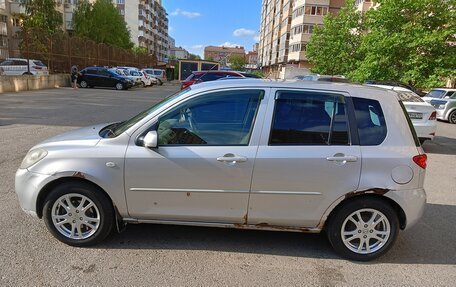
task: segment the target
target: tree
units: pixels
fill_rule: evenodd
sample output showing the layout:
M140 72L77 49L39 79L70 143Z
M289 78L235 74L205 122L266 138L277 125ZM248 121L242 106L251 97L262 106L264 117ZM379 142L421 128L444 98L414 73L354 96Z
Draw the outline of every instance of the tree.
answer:
M148 55L149 53L147 49L148 48L135 46L132 50L135 54L140 55Z
M213 57L209 57L204 59L207 61L209 61L214 62L214 58Z
M46 33L44 34L50 35L62 29L63 18L62 14L56 10L57 4L55 0L26 0L20 3L25 9L25 15L23 15L23 22L22 24L24 28L29 30L33 29L39 29L41 33Z
M230 64L230 68L237 71L244 71L246 62L245 57L240 55L231 55L229 59Z
M130 33L123 18L119 13L111 0L98 0L93 4L92 4L86 0L80 0L73 17L73 28L77 36L88 38L98 43L103 43L125 49L133 49L133 44L130 39Z
M188 57L189 60L201 60L201 57L198 55L190 53Z
M355 68L360 58L358 48L361 42L362 34L361 20L362 14L356 10L354 0L348 0L344 6L337 15L329 14L324 17L324 26L314 26L313 34L306 47L306 56L313 65L312 71L317 73L331 75L349 75Z
M387 80L393 79L422 87L442 86L444 77L454 77L456 64L456 48L450 44L455 42L456 28L456 18L455 1L439 0L378 0L379 8L368 10L366 22L369 32L363 37L359 52L365 57L353 75L356 80L363 81L368 79Z

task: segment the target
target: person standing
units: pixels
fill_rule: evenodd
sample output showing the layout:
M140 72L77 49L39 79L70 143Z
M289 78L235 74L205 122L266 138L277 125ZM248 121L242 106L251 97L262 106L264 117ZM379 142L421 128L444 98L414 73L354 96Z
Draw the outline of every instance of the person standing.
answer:
M74 90L78 88L77 84L77 80L79 75L78 67L75 65L74 64L71 68L71 84Z

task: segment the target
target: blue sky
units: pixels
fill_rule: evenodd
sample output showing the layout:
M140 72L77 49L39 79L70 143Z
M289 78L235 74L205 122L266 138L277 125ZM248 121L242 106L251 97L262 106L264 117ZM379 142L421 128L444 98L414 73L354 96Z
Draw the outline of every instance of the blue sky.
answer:
M162 0L162 3L168 14L169 22L169 33L176 41L176 46L181 46L189 51L189 52L203 56L204 46L213 45L219 46L241 45L248 51L252 50L252 45L258 41L258 37L261 15L261 0Z

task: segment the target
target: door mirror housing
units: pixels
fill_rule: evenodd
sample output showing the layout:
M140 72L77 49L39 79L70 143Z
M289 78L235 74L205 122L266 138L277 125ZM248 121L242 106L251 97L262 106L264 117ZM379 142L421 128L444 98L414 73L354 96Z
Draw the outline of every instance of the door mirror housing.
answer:
M151 148L157 148L158 146L158 136L157 131L149 131L145 136L143 140L143 143L144 147Z

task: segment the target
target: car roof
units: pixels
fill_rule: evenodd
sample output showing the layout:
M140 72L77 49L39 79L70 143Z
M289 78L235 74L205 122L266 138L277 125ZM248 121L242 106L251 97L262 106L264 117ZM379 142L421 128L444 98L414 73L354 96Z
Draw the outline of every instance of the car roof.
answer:
M364 85L349 83L314 81L286 80L256 79L248 78L246 79L234 79L223 81L209 81L190 86L191 90L196 92L201 91L201 92L210 90L236 88L270 88L299 89L320 90L334 92L348 93L353 96L365 98L380 98L386 94L389 94L398 98L398 93L392 90Z
M221 70L210 70L206 71L202 70L204 71L194 71L193 73L198 75L201 74L232 74L236 74L241 75L240 73L235 71Z

